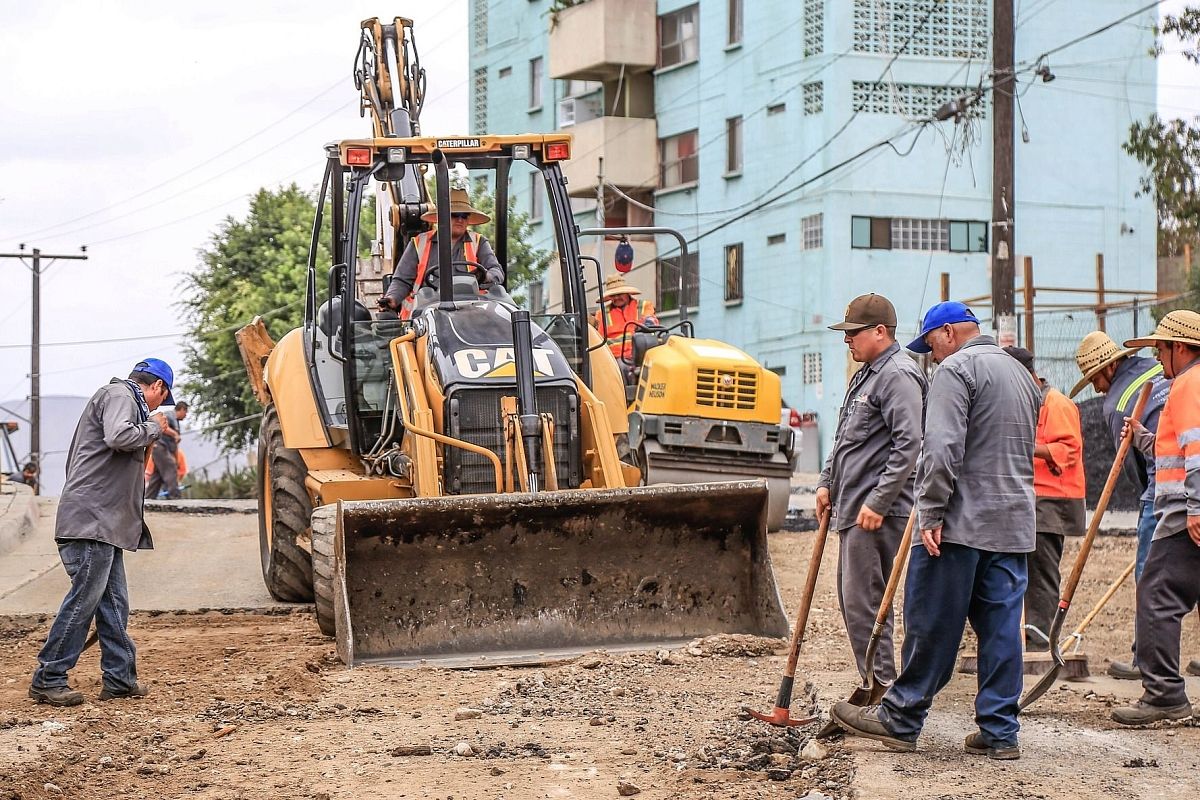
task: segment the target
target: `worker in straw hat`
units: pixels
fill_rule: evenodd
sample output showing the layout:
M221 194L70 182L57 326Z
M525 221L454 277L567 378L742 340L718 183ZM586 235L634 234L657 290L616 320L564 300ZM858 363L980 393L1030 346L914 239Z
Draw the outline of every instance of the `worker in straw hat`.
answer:
M595 320L597 329L605 336L606 342L626 373L632 370L632 334L634 324L659 325L652 302L635 300L641 291L627 282L617 273L608 277L605 282L605 290L602 298L605 306L597 311Z
M450 200L451 251L455 272L459 274L474 274L484 282L496 285L503 284L506 276L487 239L478 233L469 230L469 226L488 223L491 217L472 206L466 189L451 189ZM383 309L400 310L403 317L408 317L412 303L407 302L414 292L425 286L439 288L438 232L436 227L410 240L397 265L387 290L378 303ZM437 210L432 209L422 216L422 221L437 223Z
M1104 331L1094 331L1085 336L1077 349L1076 360L1082 376L1070 392L1072 398L1090 384L1095 391L1104 395L1103 414L1111 434L1115 449L1119 448L1124 418L1133 409L1139 389L1149 381L1155 387L1139 421L1151 432L1157 429L1159 416L1169 389L1169 383L1163 376L1163 367L1153 359L1136 355L1138 348L1121 349ZM1130 483L1141 488L1140 513L1137 529L1137 553L1135 565L1135 581L1140 579L1155 528L1154 508L1155 476L1153 459L1131 449L1122 468ZM1135 649L1132 661L1112 661L1107 672L1114 678L1133 680L1140 679Z
M1133 442L1145 454L1152 448L1156 473L1155 508L1157 523L1141 580L1137 584L1136 622L1137 654L1142 674L1143 696L1130 706L1114 709L1112 719L1123 725L1143 725L1162 720L1179 720L1191 717L1192 711L1180 671L1181 620L1200 604L1200 369L1194 369L1200 360L1200 313L1179 309L1164 316L1152 335L1124 342L1126 347L1153 346L1166 378L1173 380L1154 435L1138 419L1126 418L1134 433Z

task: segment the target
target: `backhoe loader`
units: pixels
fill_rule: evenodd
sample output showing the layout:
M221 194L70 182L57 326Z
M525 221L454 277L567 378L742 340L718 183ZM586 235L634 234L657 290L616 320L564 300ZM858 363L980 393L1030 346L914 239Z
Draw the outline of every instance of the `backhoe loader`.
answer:
M619 368L587 318L584 276L561 163L570 156L570 135L427 137L416 127L423 85L408 19L387 24L366 20L357 78L374 121L373 137L331 143L311 240L304 324L273 343L259 318L237 333L254 392L265 406L259 445L260 540L264 580L274 596L287 600L315 599L317 621L346 663L467 666L538 662L596 648L655 648L718 632L785 636L787 627L766 546L767 489L763 481L639 487L637 469L618 460L615 432L626 424ZM389 269L424 224L419 218L435 207L438 230L449 231L451 164L495 188L495 255L507 265L507 186L514 167L542 177L565 295L560 312L534 317L516 306L504 285L486 282L479 264L456 264L478 272L437 276L415 290L411 319L372 315L356 296L354 276L360 216L366 197L376 196L379 245ZM438 264L452 264L450 237L438 237ZM433 175L436 203L431 205L423 180Z

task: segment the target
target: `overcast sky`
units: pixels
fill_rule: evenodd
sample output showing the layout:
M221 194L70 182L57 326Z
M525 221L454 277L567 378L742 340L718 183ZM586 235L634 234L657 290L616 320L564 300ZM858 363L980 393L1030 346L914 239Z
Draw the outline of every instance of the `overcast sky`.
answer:
M42 347L42 393L88 395L103 382L149 354L179 365L182 322L177 307L184 275L196 267L196 254L226 215L242 216L252 192L295 181L307 187L319 182L324 142L369 133L368 121L359 118L351 73L361 19L389 11L386 3L263 0L193 4L67 0L37 4L0 0L0 233L0 252L13 252L21 242L48 252L74 252L88 244L89 261L59 261L43 276L42 343L156 336L148 340ZM430 77L422 127L429 133L466 133L468 119L467 0L392 7L414 15L422 59ZM15 260L0 260L0 401L28 395L30 313L28 272ZM1160 108L1168 116L1200 115L1200 69L1170 54L1160 64ZM1169 0L1161 8L1176 11L1184 0ZM1063 41L1087 31L1063 31Z

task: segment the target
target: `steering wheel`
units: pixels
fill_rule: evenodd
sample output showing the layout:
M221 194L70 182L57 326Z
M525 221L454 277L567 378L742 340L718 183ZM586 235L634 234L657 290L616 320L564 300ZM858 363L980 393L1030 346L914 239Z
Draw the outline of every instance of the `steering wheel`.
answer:
M455 260L451 262L451 267L466 266L470 267L469 274L473 275L481 286L486 285L491 285L486 276L486 269L483 265L476 261L466 260ZM431 282L435 275L440 283L440 265L436 265L429 268L426 273L424 281L425 285L431 288L435 288Z

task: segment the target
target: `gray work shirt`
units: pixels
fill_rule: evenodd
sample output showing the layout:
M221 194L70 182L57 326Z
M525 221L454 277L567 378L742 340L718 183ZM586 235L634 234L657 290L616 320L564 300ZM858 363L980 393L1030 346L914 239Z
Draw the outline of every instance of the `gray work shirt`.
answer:
M854 526L863 504L882 516L909 516L913 501L913 471L921 445L923 414L927 384L924 375L913 360L894 342L885 352L861 367L851 380L839 418L832 451L828 456L818 485L829 490L834 516L831 529L843 530Z
M176 433L180 433L181 429L179 421L173 408L162 408L157 412L162 414L170 428ZM165 451L174 455L177 451L179 444L179 440L164 434L157 441L156 447L162 447Z
M55 540L82 539L97 540L128 550L153 548L153 543L143 520L144 474L146 447L160 437L160 425L144 413L132 389L126 382L115 378L92 396L81 415L70 447L66 469L66 482L59 502L55 527Z
M393 299L398 305L412 293L421 254L416 251L417 240L415 236L407 245L395 269L385 296ZM494 268L504 271L497 259L488 240L481 235L477 235L478 244L475 249L476 262L486 270ZM438 233L434 231L432 237L432 243L424 281L426 285L437 288L439 284L430 278L438 274L439 254L437 239ZM452 262L465 262L464 249L465 236L452 244ZM473 274L477 268L471 265L455 264L454 269L456 274Z
M947 357L935 372L928 393L925 436L915 475L919 525L922 530L942 527L942 540L991 552L1014 553L1035 551L1035 498L1033 486L1033 454L1042 393L1025 368L987 336L972 338L957 352Z

